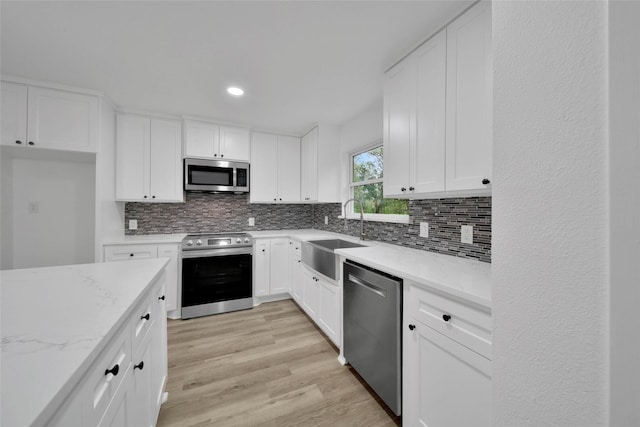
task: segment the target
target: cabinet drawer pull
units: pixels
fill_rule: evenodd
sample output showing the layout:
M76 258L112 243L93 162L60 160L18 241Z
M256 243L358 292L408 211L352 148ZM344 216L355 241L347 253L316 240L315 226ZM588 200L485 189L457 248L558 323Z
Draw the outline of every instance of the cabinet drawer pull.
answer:
M490 184L490 180L486 178L482 180L482 184L486 185L489 184Z
M115 376L117 376L119 371L119 366L120 365L116 364L110 369L106 369L105 372L105 376L111 374Z
M222 153L220 156L221 158L225 156L223 155Z
M165 298L165 295L162 295L162 296L157 299L159 300L163 300L164 302Z
M413 331L416 327L414 324L410 324L408 325L409 329Z
M406 191L406 188L405 187L401 187L401 191L404 192Z
M157 196L153 195L152 198L155 199L156 197Z
M144 362L142 361L138 364L133 366L134 371L136 369L138 369L143 370L144 366Z
M141 320L147 320L147 322L150 318L150 313L148 313L145 315L140 317Z
M445 322L449 322L451 318L451 316L447 314L443 314L442 318Z
M134 253L130 253L129 256L132 257L134 256Z
M145 200L147 198L149 197L146 195L144 195Z
M28 145L32 146L35 145L33 141L29 141L28 144Z
M410 191L414 191L416 189L412 186L410 187L409 188Z
M18 140L16 140L15 143L18 144L22 144L22 141Z

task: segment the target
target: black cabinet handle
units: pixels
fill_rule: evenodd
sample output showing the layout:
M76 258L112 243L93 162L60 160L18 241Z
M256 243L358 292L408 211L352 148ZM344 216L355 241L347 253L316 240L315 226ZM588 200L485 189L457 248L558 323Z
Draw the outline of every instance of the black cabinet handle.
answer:
M32 146L35 145L33 141L29 141L28 144L28 145Z
M22 144L22 141L18 140L16 140L15 143L18 144Z
M162 295L162 296L157 299L159 300L163 300L164 302L165 298L165 295Z
M275 198L272 200L277 201L277 199Z
M157 196L153 195L152 198L155 199L156 197Z
M266 252L266 250L264 249L262 249L262 252Z
M409 329L413 331L416 327L414 324L410 324L408 325Z
M403 186L401 189L402 192L405 192L406 190L405 186L404 188Z
M280 201L282 201L282 198L279 198Z
M147 315L141 316L141 320L143 320L143 319L148 321L150 318L150 313L145 314Z
M120 365L116 364L110 369L106 369L105 372L105 376L111 374L115 376L117 376L119 371L119 366Z
M130 257L133 257L135 255L132 253L130 253Z
M447 314L443 314L443 316L442 317L445 322L448 322L451 318L451 316Z
M410 191L414 191L416 189L412 186L410 187L409 188Z
M134 371L136 369L138 369L143 370L144 366L144 362L142 361L138 364L133 366Z
M214 157L217 157L217 154L214 154Z
M146 195L144 195L145 200L147 198L149 197Z
M490 184L490 180L486 178L482 180L482 184L486 185L489 184Z
M302 260L297 260L298 263L302 262L300 261Z
M222 153L220 156L221 158L225 156L223 155Z

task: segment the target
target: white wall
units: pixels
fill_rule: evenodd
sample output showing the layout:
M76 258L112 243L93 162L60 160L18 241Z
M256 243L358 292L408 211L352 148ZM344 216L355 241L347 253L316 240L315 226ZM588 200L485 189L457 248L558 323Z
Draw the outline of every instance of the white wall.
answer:
M46 150L23 150L7 155L8 149L3 152L2 178L3 182L2 201L3 209L9 213L8 217L3 216L3 250L2 269L36 267L93 262L94 256L95 196L95 160L93 155L50 152ZM6 178L8 185L4 184Z
M610 426L640 426L640 340L638 315L640 306L640 24L640 2L609 2L610 114L610 194L611 248L610 331L611 337L610 366Z
M367 109L355 117L344 123L340 128L340 146L341 182L342 200L345 201L349 198L348 193L349 175L348 177L349 165L348 154L359 148L375 142L382 142L383 134L383 108L382 97Z
M493 6L494 78L494 158L492 246L494 338L493 345L493 398L494 426L583 426L606 425L608 421L608 255L607 2L497 2Z

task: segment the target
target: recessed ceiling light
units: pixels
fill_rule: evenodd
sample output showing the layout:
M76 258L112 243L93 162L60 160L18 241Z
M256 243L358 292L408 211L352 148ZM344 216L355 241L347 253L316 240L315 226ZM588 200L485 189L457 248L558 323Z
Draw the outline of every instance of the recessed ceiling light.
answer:
M234 96L241 96L244 94L244 90L238 87L228 87L227 90L228 93Z

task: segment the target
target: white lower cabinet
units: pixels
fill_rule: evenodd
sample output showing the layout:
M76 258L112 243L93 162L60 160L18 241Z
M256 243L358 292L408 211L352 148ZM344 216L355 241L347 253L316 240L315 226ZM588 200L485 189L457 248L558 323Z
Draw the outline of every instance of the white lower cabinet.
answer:
M406 280L404 285L403 360L403 426L491 426L491 395L492 391L490 349L490 333L488 347L480 342L485 342L491 320L490 313L481 309L427 290ZM480 343L471 349L468 344L474 342Z
M318 314L320 302L320 296L318 278L307 268L303 268L303 296L302 300L304 309L311 318L317 323Z
M339 287L319 277L320 307L319 315L320 325L322 329L336 345L339 345L341 338L341 326L340 322L341 304L341 297L342 289Z
M140 427L155 426L158 417L167 375L167 350L165 302L164 295L166 275L162 274L134 309L129 318L117 332L100 355L90 366L87 372L51 420L46 422L47 426L67 427L73 426L128 427ZM148 314L148 319L140 319Z
M285 238L274 238L272 239L257 239L254 241L253 270L253 275L254 297L262 297L285 294L289 291L289 239Z
M165 294L166 311L172 311L177 310L179 306L178 301L178 290L181 289L181 281L180 244L172 243L164 244L131 244L105 245L104 250L104 261L107 262L125 260L131 260L148 258L169 257L170 261L166 268L167 279L166 296Z
M289 254L289 293L300 306L302 304L303 288L303 282L301 254L301 243L294 240L290 241Z

